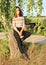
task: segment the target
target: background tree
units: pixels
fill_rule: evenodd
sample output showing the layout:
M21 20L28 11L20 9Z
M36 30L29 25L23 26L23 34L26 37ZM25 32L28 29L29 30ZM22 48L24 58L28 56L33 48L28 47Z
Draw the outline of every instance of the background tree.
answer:
M42 2L44 1L41 0L39 0L35 2L35 8L34 6L35 11L37 14L37 16L41 16L41 14L43 9Z
M34 0L29 0L31 1L27 0L27 12L28 12L27 16L29 19L30 15L34 15L33 14L33 12ZM32 13L30 14L30 10Z
M43 7L42 6L42 0L38 0L38 3L37 1L39 11L38 11L37 15L41 15Z
M18 0L18 3L20 7L21 9L23 5L23 0Z
M6 26L10 26L10 22L9 22L14 15L15 10L16 2L15 0L2 0L4 1L1 0L0 2L1 6L0 4L0 10L1 14L0 15L3 16L1 15L5 16L6 22Z
M18 0L18 3L23 12L24 7L23 6L24 4L28 4L26 5L27 6L27 16L28 18L31 16L33 16L33 9L37 12L37 15L41 15L43 7L42 7L42 0L38 0L38 1L36 1L36 3L35 3L35 0L31 0L29 1L29 0L25 0L25 1L24 0ZM16 7L16 0L4 0L2 1L2 0L0 0L0 13L2 13L2 14L0 14L1 15L3 14L6 17L6 19L9 19L13 17L15 12L15 7ZM26 1L28 1L26 2ZM29 17L28 17L29 16Z

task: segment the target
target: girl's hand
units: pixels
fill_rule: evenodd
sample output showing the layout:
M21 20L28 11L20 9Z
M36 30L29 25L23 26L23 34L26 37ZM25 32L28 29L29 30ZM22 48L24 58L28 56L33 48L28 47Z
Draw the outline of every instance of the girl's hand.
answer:
M19 36L22 36L22 32L21 33L20 31Z

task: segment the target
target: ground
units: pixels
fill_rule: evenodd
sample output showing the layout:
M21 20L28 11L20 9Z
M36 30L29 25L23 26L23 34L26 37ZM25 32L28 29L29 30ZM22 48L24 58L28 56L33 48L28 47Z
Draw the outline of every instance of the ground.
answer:
M9 57L7 58L4 56L0 58L0 65L46 65L46 44L35 44L35 46L32 52L31 53L32 47L31 43L30 45L27 52L29 57L30 57L30 60L28 61L23 58L24 57L17 58L9 59Z
M0 65L46 65L46 44L44 42L41 44L38 43L34 45L34 49L32 51L32 44L30 43L23 43L27 46L25 47L28 47L27 53L30 59L29 61L25 60L21 55L19 58L14 58L10 59L8 54L7 58L5 55L4 55L0 57ZM0 47L1 49L1 45ZM36 39L37 41L37 38ZM43 41L44 41L44 40L43 39ZM2 46L2 43L1 44Z

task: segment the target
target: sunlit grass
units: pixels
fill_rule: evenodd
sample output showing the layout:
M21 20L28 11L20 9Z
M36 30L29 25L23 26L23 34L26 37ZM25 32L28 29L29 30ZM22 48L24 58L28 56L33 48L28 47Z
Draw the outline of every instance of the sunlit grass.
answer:
M8 54L9 50L8 46L8 42L9 41L0 39L0 56L3 55L4 55Z
M43 44L36 43L35 45L32 53L30 53L32 49L32 44L31 43L24 43L24 45L28 47L27 53L28 53L29 57L30 57L30 62L26 61L26 60L20 57L20 58L17 59L11 59L11 60L9 59L8 60L4 57L4 54L6 56L6 53L8 55L9 54L9 48L8 48L8 45L9 44L7 40L2 40L2 39L0 40L0 57L2 57L2 60L0 60L1 63L5 65L9 65L10 64L10 65L18 65L19 64L19 65L23 65L24 62L24 65L46 65L46 44L43 43ZM1 55L3 55L1 56ZM4 63L5 63L5 64Z

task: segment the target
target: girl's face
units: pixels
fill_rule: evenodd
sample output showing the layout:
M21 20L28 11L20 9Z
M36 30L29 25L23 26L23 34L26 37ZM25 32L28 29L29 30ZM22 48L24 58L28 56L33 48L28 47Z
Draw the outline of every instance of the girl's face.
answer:
M19 16L20 12L19 8L16 8L16 15Z

